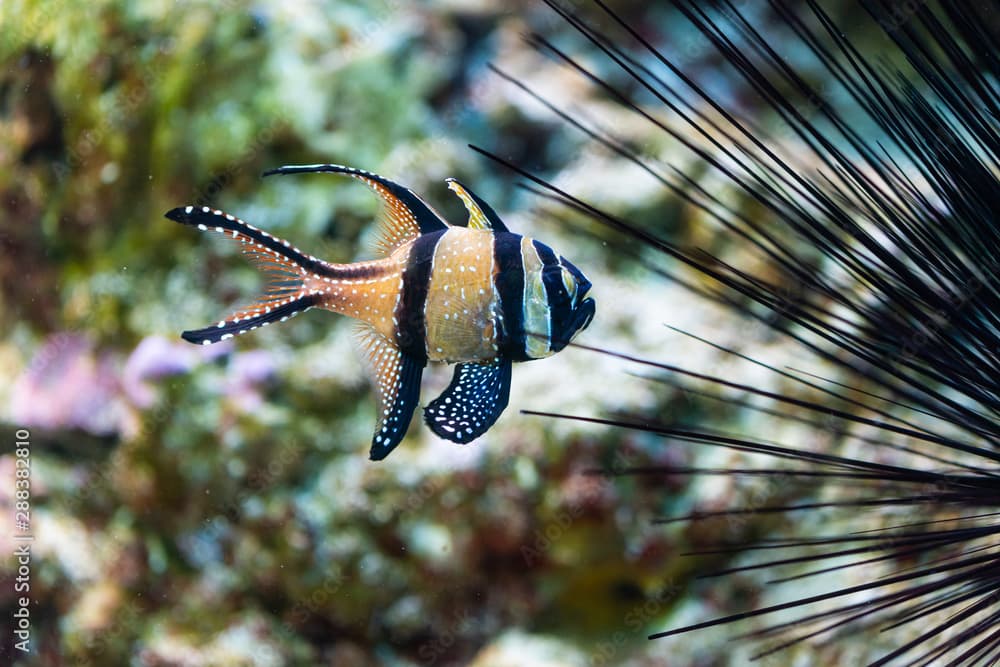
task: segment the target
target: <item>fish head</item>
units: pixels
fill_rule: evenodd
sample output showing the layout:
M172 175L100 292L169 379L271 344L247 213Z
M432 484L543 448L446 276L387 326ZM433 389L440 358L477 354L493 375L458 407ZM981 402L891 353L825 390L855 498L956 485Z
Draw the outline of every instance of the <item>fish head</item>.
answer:
M543 266L542 275L549 301L550 331L550 352L554 353L561 350L589 325L595 315L596 305L594 299L589 295L592 284L577 267L563 257L558 256L558 262Z

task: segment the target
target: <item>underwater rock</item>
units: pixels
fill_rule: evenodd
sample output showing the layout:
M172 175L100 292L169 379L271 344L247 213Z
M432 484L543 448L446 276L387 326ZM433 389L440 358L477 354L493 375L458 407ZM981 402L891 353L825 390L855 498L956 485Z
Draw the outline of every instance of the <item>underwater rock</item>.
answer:
M511 630L501 635L480 651L470 663L470 667L522 667L527 664L536 667L586 667L589 663L588 657L582 651L568 643L553 637L532 635L519 630Z
M201 360L209 359L227 351L192 348L178 341L173 342L162 336L150 336L142 340L130 354L122 371L122 387L126 396L137 408L149 408L155 400L156 394L149 382L163 378L188 372Z
M120 377L112 354L96 352L94 344L84 335L67 333L51 336L37 351L26 368L14 382L9 409L10 421L26 427L37 426L51 429L68 428L79 428L95 434L108 434L117 430L124 409L119 397Z

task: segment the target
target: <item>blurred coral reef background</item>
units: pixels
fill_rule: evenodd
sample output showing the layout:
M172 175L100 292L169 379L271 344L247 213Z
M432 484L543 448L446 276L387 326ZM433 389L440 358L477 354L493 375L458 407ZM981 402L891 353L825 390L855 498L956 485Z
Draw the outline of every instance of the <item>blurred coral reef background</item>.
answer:
M19 655L5 631L0 661L31 665L477 665L666 665L665 644L645 641L648 632L724 605L751 604L759 586L749 574L709 587L691 579L710 560L677 557L704 542L707 532L760 530L760 516L739 525L651 525L653 517L728 504L734 482L726 479L608 479L583 474L592 467L694 462L691 454L649 437L519 414L525 408L591 415L656 410L681 422L712 409L719 424L742 418L739 411L636 378L626 362L577 349L515 369L511 405L495 429L469 447L435 440L416 418L405 443L384 463L366 460L375 404L346 320L322 311L205 349L180 341L180 330L204 326L255 293L256 274L232 249L162 218L174 205L217 205L332 262L367 258L376 197L355 181L320 175L261 180L262 170L288 163L336 162L372 170L409 185L456 222L466 215L443 181L457 176L495 206L512 230L543 239L583 269L594 282L599 315L580 341L727 373L721 353L666 329L664 323L711 333L724 345L756 342L755 355L767 359L776 343L611 248L609 234L519 188L517 178L467 149L468 142L487 147L635 219L650 219L681 242L716 244L710 227L691 224L694 214L634 166L597 149L530 97L488 69L492 62L584 117L597 116L669 163L672 149L663 137L644 140L636 119L527 46L522 35L535 29L584 53L587 47L550 10L535 3L440 2L59 2L5 0L0 6L0 372L0 420L4 441L0 462L0 552L12 553L13 432L29 428L32 442L32 655ZM671 645L671 664L723 664L739 657L712 654L705 634ZM671 14L639 3L615 4L638 25L661 25ZM0 611L6 619L14 609L13 560L0 565ZM451 370L440 367L425 375L424 399L447 384ZM691 68L711 68L710 54L692 40ZM707 451L700 466L735 455Z

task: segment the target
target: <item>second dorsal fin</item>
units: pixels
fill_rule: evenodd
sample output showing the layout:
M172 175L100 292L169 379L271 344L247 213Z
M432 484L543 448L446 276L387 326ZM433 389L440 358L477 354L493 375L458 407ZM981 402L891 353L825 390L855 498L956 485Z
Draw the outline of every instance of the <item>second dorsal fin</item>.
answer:
M376 174L355 168L332 164L284 166L265 172L264 175L323 172L344 174L361 180L374 190L383 200L383 209L379 219L379 234L375 244L381 255L389 255L397 248L423 234L446 230L449 226L434 209L408 188Z
M491 229L496 232L508 232L509 230L493 209L473 192L454 178L447 179L448 186L463 202L469 213L468 227L472 229Z

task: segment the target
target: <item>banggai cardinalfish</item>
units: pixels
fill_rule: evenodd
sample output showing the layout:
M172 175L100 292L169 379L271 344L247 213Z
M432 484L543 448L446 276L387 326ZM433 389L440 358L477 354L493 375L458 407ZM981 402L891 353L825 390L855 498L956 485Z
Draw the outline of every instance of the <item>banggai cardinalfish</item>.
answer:
M466 226L451 225L411 190L375 174L335 164L280 167L264 175L315 172L343 173L365 182L384 200L377 245L382 258L348 264L328 263L298 250L294 246L219 210L198 206L177 207L166 214L169 219L207 231L216 231L240 243L242 250L270 280L262 296L252 305L207 328L184 332L181 337L195 344L211 344L290 317L316 306L360 320L361 342L374 376L379 405L378 420L370 451L370 459L383 460L402 440L418 401L422 371L428 361L458 363L449 387L425 408L425 421L437 436L459 443L467 443L487 432L508 404L512 362L544 358L564 348L594 318L595 301L587 296L592 285L576 267L541 242L510 232L490 206L453 178L447 186L461 198L470 215Z

